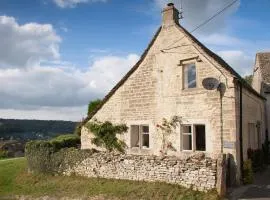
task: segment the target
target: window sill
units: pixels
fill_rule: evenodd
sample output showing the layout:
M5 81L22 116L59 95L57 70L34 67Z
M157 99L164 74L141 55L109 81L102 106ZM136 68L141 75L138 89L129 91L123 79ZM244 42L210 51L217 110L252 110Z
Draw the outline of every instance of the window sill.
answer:
M197 91L202 89L198 87L197 87L193 88L183 88L182 91Z

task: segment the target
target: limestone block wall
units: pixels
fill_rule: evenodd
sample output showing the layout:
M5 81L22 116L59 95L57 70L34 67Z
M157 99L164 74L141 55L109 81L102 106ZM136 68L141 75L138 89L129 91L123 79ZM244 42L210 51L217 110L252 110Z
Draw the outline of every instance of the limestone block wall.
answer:
M197 48L176 26L169 26L162 28L152 47L139 67L101 108L94 117L101 121L109 120L114 123L124 123L128 125L147 124L150 130L150 148L141 150L135 153L142 154L150 154L159 155L162 144L162 140L156 127L157 124L161 123L163 118L169 118L176 115L183 117L183 124L201 124L205 125L206 131L206 152L213 153L220 153L222 150L222 140L236 142L236 122L235 101L234 97L235 93L233 79L230 73L216 63L213 59L206 55L202 50ZM222 99L223 109L223 125L221 121L221 103L220 94L218 90L209 91L203 88L202 84L202 80L208 77L213 77L226 84L225 98ZM189 62L195 62L196 66L197 80L197 87L190 89L184 89L183 84L184 80L183 69L183 65ZM169 152L170 155L177 155L182 154L181 137L181 131L179 127L169 138L176 150L175 152ZM82 129L82 150L91 147L89 133L86 129ZM171 52L162 53L161 50L171 45L175 41L180 47ZM130 132L128 132L121 137L130 148ZM180 60L193 57L198 55L201 61L193 60L185 62L179 65ZM224 152L235 154L235 148L230 149L224 149ZM131 154L134 152L128 150Z
M217 173L223 173L219 170L223 168L223 162L219 162L224 158L220 157L213 158L207 157L203 154L194 154L182 159L175 157L168 157L146 156L139 155L117 154L112 154L103 152L93 154L81 162L71 168L67 168L64 172L65 175L69 175L74 174L89 177L98 177L112 179L120 179L140 181L147 181L152 182L157 181L180 185L186 187L192 187L197 190L204 191L215 189L217 187L222 187L222 183L226 182L223 180L219 180L222 176L217 177Z

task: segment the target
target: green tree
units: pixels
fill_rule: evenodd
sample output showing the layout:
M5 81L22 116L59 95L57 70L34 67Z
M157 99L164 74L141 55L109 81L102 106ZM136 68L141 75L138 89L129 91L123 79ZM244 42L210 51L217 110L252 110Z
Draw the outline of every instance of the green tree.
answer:
M97 99L92 101L88 104L88 114L87 112L88 116L99 106L102 101L103 100Z
M252 85L253 77L253 75L248 75L244 77L244 80L250 85Z
M74 131L74 134L81 136L81 132L82 126L83 126L89 121L89 117L92 112L95 111L102 101L101 99L95 99L97 100L90 101L88 105L87 117L82 121L77 124Z

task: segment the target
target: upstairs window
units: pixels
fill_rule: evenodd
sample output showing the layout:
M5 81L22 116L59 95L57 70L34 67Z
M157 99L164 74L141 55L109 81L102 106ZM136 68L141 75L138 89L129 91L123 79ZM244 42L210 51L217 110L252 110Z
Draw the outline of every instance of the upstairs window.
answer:
M190 64L184 65L184 89L195 88L196 88L197 85L196 80L196 67L195 63Z
M147 125L131 125L131 148L135 148L134 147L146 149L149 148L149 126Z

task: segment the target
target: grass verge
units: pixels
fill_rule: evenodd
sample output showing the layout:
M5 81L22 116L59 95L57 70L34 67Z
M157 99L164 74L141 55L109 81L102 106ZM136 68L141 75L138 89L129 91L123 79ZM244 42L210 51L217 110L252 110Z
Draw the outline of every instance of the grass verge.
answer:
M175 185L163 183L151 183L120 180L113 180L93 178L55 176L45 175L37 174L39 175L28 174L26 161L23 157L19 159L11 160L4 160L0 161L0 197L19 195L29 195L33 197L49 196L58 198L63 197L75 198L86 197L102 196L106 199L112 198L117 199L151 199L160 200L164 199L173 200L214 200L218 199L218 195L214 192L205 193L194 191Z

